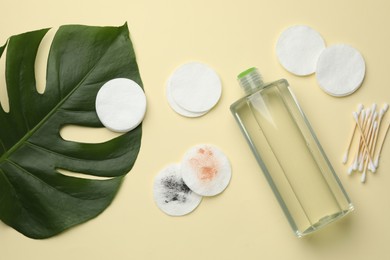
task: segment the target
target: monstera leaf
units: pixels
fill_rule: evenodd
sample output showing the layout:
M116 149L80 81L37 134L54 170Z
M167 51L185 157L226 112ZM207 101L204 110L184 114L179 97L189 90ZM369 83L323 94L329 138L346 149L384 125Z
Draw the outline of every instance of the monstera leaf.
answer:
M131 41L126 23L123 27L92 27L77 25L60 26L52 42L47 67L46 89L42 95L36 91L34 67L37 51L41 41L48 29L34 31L10 37L6 45L0 47L0 57L6 53L6 80L10 111L6 114L0 106L0 217L3 222L30 238L47 238L75 225L86 221L98 215L109 205L115 196L126 173L132 168L140 148L142 130L141 125L132 131L106 142L93 144L67 141L60 137L60 129L66 125L75 125L91 127L102 127L95 111L95 98L100 87L109 80L118 77L129 78L142 85ZM90 175L109 178L81 178L60 174L59 169Z

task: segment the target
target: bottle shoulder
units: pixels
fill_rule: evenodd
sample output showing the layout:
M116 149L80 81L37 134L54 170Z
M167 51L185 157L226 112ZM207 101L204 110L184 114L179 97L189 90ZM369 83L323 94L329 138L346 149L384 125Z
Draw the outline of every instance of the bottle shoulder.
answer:
M257 88L253 89L254 90L250 92L245 94L246 95L242 97L233 103L230 107L231 111L233 111L237 109L237 107L241 106L241 104L246 103L248 99L249 98L253 95L255 95L258 93L273 87L288 87L289 85L286 79L281 79L271 82L265 83Z

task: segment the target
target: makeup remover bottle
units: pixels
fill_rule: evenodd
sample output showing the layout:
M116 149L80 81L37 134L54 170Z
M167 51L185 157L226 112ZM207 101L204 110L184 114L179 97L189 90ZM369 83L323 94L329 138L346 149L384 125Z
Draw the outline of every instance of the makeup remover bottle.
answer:
M230 108L255 157L289 222L296 236L301 237L319 229L328 224L340 218L353 210L353 206L347 194L334 171L310 125L292 92L287 81L283 79L270 83L264 83L261 76L256 68L251 68L238 75L239 84L245 90L245 96L232 104Z

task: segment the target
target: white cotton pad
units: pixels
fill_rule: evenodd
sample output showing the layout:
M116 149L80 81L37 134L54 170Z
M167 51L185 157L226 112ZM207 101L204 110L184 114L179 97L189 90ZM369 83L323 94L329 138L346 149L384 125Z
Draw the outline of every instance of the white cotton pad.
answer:
M171 95L176 104L185 110L196 113L207 112L217 104L221 96L222 88L220 79L213 69L204 64L197 62L191 62L181 66L175 70L171 77L169 82Z
M191 112L184 109L177 104L173 98L171 92L172 92L172 88L170 83L171 79L169 79L167 83L166 90L166 94L167 100L171 108L177 113L183 116L188 117L199 117L207 113L208 111L198 113L194 112Z
M187 214L191 212L201 203L202 197L190 190L190 189L184 182L181 176L180 172L180 168L178 164L170 164L162 170L159 173L155 178L153 191L154 195L154 199L158 207L164 212L169 215L174 216L181 216Z
M317 61L321 53L325 48L325 42L319 33L310 27L302 25L298 25L287 28L280 36L276 45L276 53L279 61L286 70L296 75L301 76L309 75L315 72Z
M214 146L206 144L197 145L186 152L181 162L180 170L183 180L191 190L202 196L213 196L219 194L226 188L230 181L231 177L231 167L228 159L224 153Z
M127 132L137 127L143 120L146 110L146 97L141 87L135 82L129 79L123 78L118 78L109 81L104 84L98 92L96 99L96 111L100 121L107 128L116 132Z
M317 65L317 71L316 73L317 81L323 90L330 95L335 96L345 96L351 94L359 88L365 76L365 62L361 54L355 49L348 45L342 44L334 45L325 49L320 56Z

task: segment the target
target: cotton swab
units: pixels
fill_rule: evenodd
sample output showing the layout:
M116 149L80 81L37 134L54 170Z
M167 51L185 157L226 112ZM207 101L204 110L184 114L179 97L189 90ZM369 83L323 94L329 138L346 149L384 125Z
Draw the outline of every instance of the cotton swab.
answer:
M377 133L379 128L379 124L377 120L375 123L374 121L374 126L373 131L370 142L369 147L370 150L366 152L370 153L371 157L373 157L374 156L375 144ZM376 169L373 163L372 164L368 164L368 168L371 172L375 173L376 171Z
M344 154L343 161L342 161L344 165L347 162L348 158L349 151L356 131L356 124L355 122L352 134L350 138L350 140L346 150ZM359 116L360 114L361 113L363 109L363 105L361 104L359 104L358 106L358 110L357 112Z
M354 163L353 168L356 172L356 170L362 171L362 166L361 162L363 161L363 155L362 157L363 152L362 151L364 150L362 137L360 136L357 152ZM362 127L361 127L364 133L364 136L366 136L370 128L370 124L372 121L372 117L371 108L367 108L365 111L365 117L362 118Z
M352 113L355 123L353 127L353 131L343 158L344 165L348 159L348 155L351 150L351 144L355 138L357 127L360 133L354 157L352 162L347 171L348 175L351 175L353 171L359 170L362 173L360 179L361 183L365 183L367 179L368 170L375 173L378 166L381 152L388 132L390 128L390 122L387 124L385 132L383 135L379 132L386 112L389 108L389 104L385 103L381 109L377 113L377 104L373 103L371 107L363 109L361 104L358 105L358 111Z
M364 169L361 177L361 182L364 183L366 179L366 176L367 168L370 168L370 164L371 166L372 164L366 161L365 161L364 165ZM373 131L377 132L376 131L377 127L377 122L374 122L373 127ZM370 148L372 148L372 144L371 140L373 139L373 134L370 138ZM367 154L370 154L370 151L366 151ZM374 168L371 169L375 170ZM365 155L362 156L365 157Z
M361 145L359 140L358 147L358 148L353 161L348 171L349 176L352 172L357 170L358 166L358 160L360 148ZM361 120L362 124L365 124L366 115L366 111L363 109L361 112ZM355 128L356 126L356 121L355 123Z
M361 179L360 178L361 183L365 183L366 179L366 170L365 168L362 174Z
M357 128L359 129L363 142L363 143L365 147L365 149L369 150L368 147L367 141L365 135L364 137L364 133L360 125L358 116L356 112L353 112L353 116L357 124ZM370 163L374 164L373 163L373 161L370 154L368 152L367 154L370 161ZM373 167L375 167L374 165Z
M384 115L388 108L388 104L384 104L386 105L380 110L378 122L378 126L375 132L374 137L374 138L372 146L372 150L373 156L374 154L376 147L378 135L382 120ZM375 162L374 160L374 164L375 166Z
M364 162L366 157L366 154L369 153L372 146L372 142L374 135L375 131L376 133L377 122L375 121L377 117L377 112L374 112L374 113L368 126L368 131L366 135L368 140L368 148L364 147L362 151L361 152L361 156L359 164L359 171L362 171L363 169ZM374 170L374 169L370 167L370 169Z
M384 111L385 112L388 110L389 106L389 104L385 103L383 108L382 108Z
M353 167L353 165L351 165L348 169L347 174L350 175L351 175L354 170Z
M379 128L380 126L384 115L387 111L389 107L389 106L386 102L380 112L378 123L378 127L376 133L376 134L374 142L373 153L375 153L376 143L377 145L377 140L379 132ZM374 161L374 164L377 168L379 161L379 160L378 158L378 162ZM376 166L375 164L376 162Z
M371 109L372 112L376 111L377 105L376 103L373 103Z
M369 128L368 126L369 122L371 122L372 115L371 112L371 108L367 108L366 111L365 117L363 121L362 120L362 125L361 129L363 130L363 134L365 137ZM361 151L363 148L363 141L361 135L360 138L358 149L358 160L357 165L358 165L361 159L362 155Z
M355 172L358 168L359 162L358 164L359 158L359 152L358 152L355 157L355 159L353 165L353 169Z
M372 147L373 133L374 132L376 132L377 122L375 122L376 117L378 116L376 112L374 112L376 109L376 104L374 103L372 107L373 116L371 121L372 127L370 127L370 129L368 133L369 139L369 145L370 149ZM375 167L368 167L372 165L373 165L372 161L371 159L369 163L366 161L362 175L360 178L360 182L363 183L367 182L366 181L367 175L367 167L371 168L375 171ZM364 163L364 159L366 155L371 156L369 148L366 146L363 153L362 159L362 163ZM373 125L372 123L373 121L374 123Z
M390 126L390 122L387 126L384 136L379 147L378 153L377 154L375 160L375 161L374 165L377 169L379 165L379 159L383 146L385 140Z

